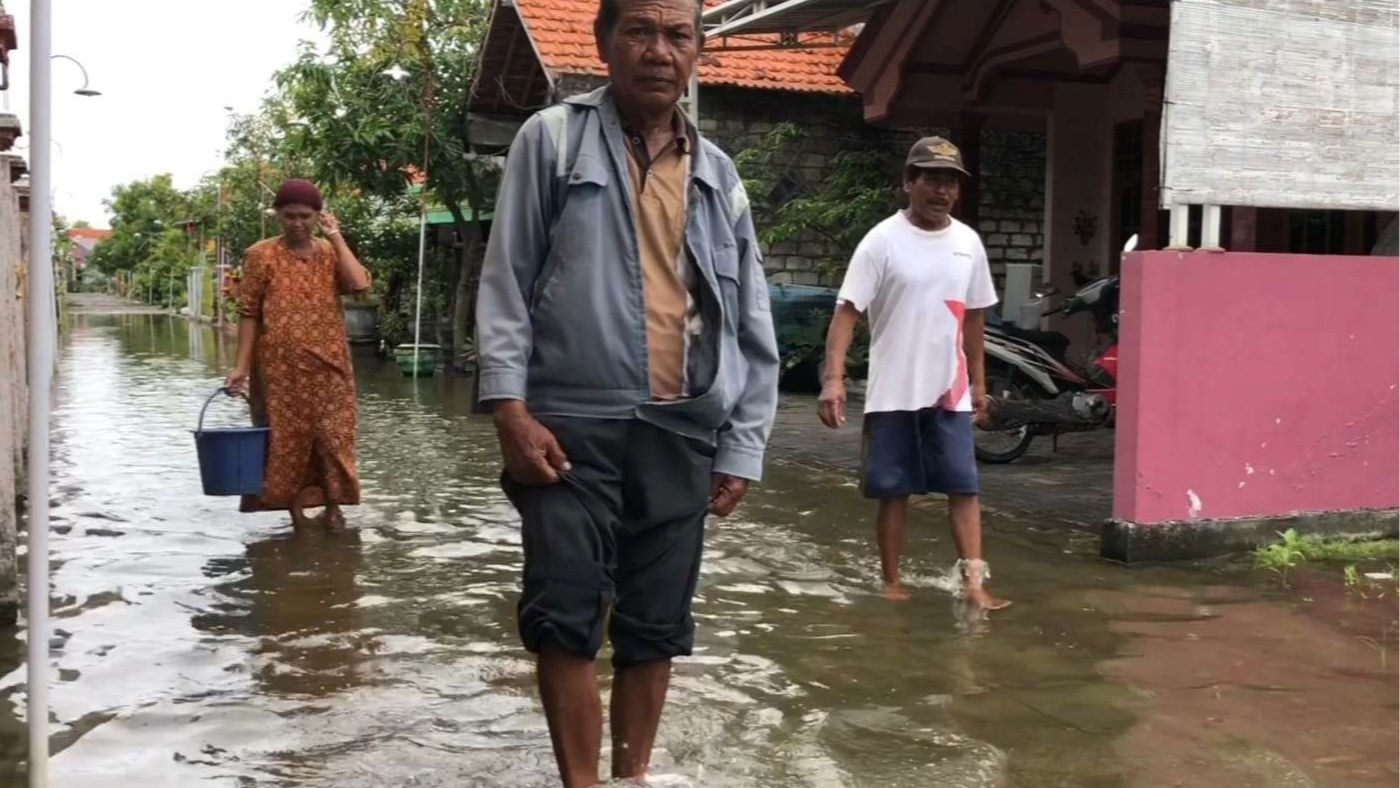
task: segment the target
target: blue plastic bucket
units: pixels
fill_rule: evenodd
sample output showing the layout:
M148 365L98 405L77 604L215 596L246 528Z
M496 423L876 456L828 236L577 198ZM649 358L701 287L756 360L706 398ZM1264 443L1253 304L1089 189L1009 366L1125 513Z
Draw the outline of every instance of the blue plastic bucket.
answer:
M211 496L257 495L262 490L268 427L225 427L204 429L204 418L209 406L218 395L230 393L227 388L219 388L206 402L201 410L197 430L193 430L204 494Z

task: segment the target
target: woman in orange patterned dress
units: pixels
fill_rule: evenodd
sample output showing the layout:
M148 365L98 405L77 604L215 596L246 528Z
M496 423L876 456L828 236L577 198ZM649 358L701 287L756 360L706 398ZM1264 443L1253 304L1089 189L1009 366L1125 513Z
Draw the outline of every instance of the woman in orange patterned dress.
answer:
M275 203L283 235L260 242L247 251L238 295L240 316L237 364L225 383L232 392L243 392L250 385L255 423L271 428L261 495L243 497L241 511L289 510L299 529L310 523L303 509L324 506L324 524L334 531L345 523L339 506L359 504L360 489L355 466L355 390L340 295L368 290L371 278L342 238L336 218L323 212L320 192L309 181L289 180L279 189ZM313 237L313 228L319 227L325 238Z

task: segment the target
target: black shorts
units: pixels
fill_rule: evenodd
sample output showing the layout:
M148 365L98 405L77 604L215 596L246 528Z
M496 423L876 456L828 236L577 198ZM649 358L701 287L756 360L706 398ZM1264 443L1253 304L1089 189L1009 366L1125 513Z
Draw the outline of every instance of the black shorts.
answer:
M864 419L862 453L862 490L867 499L885 499L933 493L952 494L978 494L979 482L973 440L972 413L928 408L917 411L868 412Z
M536 653L547 641L572 654L594 658L602 646L604 620L613 646L613 665L623 666L691 654L694 633L691 604L698 578L715 449L640 421L543 416L538 419L553 432L573 467L557 484L541 487L525 486L504 478L504 490L521 515L525 565L523 591L519 606L519 630L526 649Z

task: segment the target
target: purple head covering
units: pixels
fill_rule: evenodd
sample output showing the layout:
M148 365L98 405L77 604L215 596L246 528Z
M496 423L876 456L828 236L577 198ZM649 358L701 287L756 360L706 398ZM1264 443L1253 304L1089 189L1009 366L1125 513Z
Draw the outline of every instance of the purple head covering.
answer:
M277 191L273 205L279 209L289 205L303 205L319 212L323 207L323 201L321 193L316 186L307 180L297 179L289 179L284 181Z

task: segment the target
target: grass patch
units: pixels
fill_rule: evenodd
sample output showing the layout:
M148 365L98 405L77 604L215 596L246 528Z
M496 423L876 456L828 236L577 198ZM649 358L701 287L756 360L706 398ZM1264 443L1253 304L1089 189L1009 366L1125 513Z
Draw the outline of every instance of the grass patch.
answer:
M1393 539L1327 539L1315 536L1299 536L1294 528L1278 533L1279 541L1257 547L1252 554L1255 567L1273 572L1283 588L1291 588L1290 579L1292 572L1310 563L1331 567L1312 570L1311 574L1333 572L1336 564L1342 564L1341 581L1347 604L1385 604L1393 611L1395 598L1400 596L1400 541ZM1376 653L1382 671L1388 670L1400 630L1400 620L1387 615L1386 621L1374 635L1353 635ZM1374 571L1358 568L1358 564L1369 565ZM1312 603L1313 599L1303 596L1302 601Z
M1400 560L1400 543L1392 539L1366 540L1336 540L1328 541L1315 537L1303 537L1302 542L1302 549L1308 561L1341 561L1348 562L1393 561Z
M1330 561L1345 562L1400 561L1400 542L1394 539L1379 539L1371 540L1327 539L1316 536L1299 536L1293 528L1278 534L1281 541L1258 548L1254 551L1256 563L1266 567L1281 560L1296 565L1300 561Z
M1286 587L1290 571L1307 562L1343 562L1347 563L1388 562L1392 564L1400 560L1400 543L1393 539L1364 540L1326 539L1316 536L1299 536L1294 528L1279 533L1280 541L1259 547L1253 553L1255 567L1275 572ZM1349 569L1353 575L1356 569L1352 565Z

